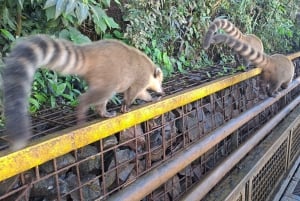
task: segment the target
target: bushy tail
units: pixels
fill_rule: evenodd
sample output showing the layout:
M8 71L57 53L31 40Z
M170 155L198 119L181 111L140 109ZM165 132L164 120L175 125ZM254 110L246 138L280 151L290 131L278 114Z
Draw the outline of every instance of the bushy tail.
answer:
M255 49L249 45L229 35L223 34L216 34L213 38L213 43L216 44L224 43L228 45L230 47L236 52L252 63L259 67L262 67L266 65L267 64L270 57L262 52L259 51Z
M3 81L4 103L4 110L6 127L6 131L13 144L12 149L18 149L24 147L28 139L31 135L30 124L30 120L28 112L28 99L31 91L31 87L36 69L41 66L47 65L47 68L66 73L77 73L76 69L80 68L77 63L79 58L83 59L83 56L79 48L74 48L73 44L69 42L61 40L55 40L43 35L39 35L37 36L29 37L27 40L20 42L14 47L9 55L5 60L5 66L3 70Z
M229 35L237 39L239 39L242 37L243 33L233 24L229 21L225 19L215 19L210 25L208 30L204 38L203 43L203 47L204 49L208 49L210 45L213 41L213 37L215 33L218 29L222 29Z

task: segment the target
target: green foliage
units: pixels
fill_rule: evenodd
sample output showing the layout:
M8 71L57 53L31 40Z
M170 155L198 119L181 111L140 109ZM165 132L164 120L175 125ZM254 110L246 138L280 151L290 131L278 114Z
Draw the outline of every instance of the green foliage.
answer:
M144 51L159 65L163 68L164 72L168 75L175 71L183 72L189 68L199 68L210 65L216 62L225 64L234 60L232 52L229 48L220 45L213 47L206 51L201 48L203 37L211 21L218 17L223 17L228 19L234 23L242 32L255 34L262 39L267 53L272 53L279 52L283 53L292 52L298 50L300 46L299 41L300 29L295 24L294 20L296 11L299 10L299 2L284 0L279 0L255 1L251 0L227 1L223 0L201 1L191 1L187 0L175 1L140 1L128 0L125 6L125 20L129 22L126 30L125 37L130 38L132 43L137 47ZM165 53L170 59L172 67L167 66L161 58L161 53ZM155 46L152 45L155 40Z
M46 12L46 16L48 21L57 19L61 16L61 20L65 26L69 26L80 25L88 19L92 21L94 26L94 29L98 35L106 32L108 28L112 29L120 27L111 17L107 16L105 10L102 8L110 6L110 0L94 1L96 0L84 0L80 1L70 0L47 0L44 6Z

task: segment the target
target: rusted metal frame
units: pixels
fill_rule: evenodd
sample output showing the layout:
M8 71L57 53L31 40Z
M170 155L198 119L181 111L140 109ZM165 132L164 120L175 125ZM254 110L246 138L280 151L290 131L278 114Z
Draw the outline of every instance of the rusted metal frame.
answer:
M282 197L282 196L288 187L289 184L298 168L300 163L300 155L294 164L289 172L289 173L283 181L280 187L280 188L275 195L273 199L273 201L280 201Z
M298 106L298 114L299 110L300 97L297 97L293 102L288 105L274 117L265 125L258 131L243 145L234 152L219 166L210 173L207 177L188 192L186 194L181 200L197 200L202 199L209 190L207 186L214 187L222 178L228 172L250 151L275 127L296 107ZM281 135L276 139L276 142L268 147L268 149L259 160L255 162L255 164L247 174L243 178L236 187L230 194L226 196L226 201L231 201L234 195L242 189L245 185L247 181L252 179L253 175L257 174L266 163L273 155L275 151L281 146L284 141L288 139L290 131L296 123L299 123L300 117L298 116L292 120L291 124L285 127L281 127L275 131Z
M294 126L300 124L299 112L300 114L300 106L298 105L296 109L290 114L286 117L284 117L284 121L277 125L273 130L271 135L259 145L262 148L255 148L255 151L245 158L243 158L243 162L240 164L242 168L239 170L234 170L233 177L230 177L227 178L217 187L216 192L222 192L223 197L219 197L215 199L219 193L209 193L209 196L204 199L206 201L213 200L217 200L228 201L235 200L236 196L244 189L247 190L246 186L251 180L261 169L272 157L275 151L281 146L284 141L289 139L289 135ZM229 192L224 192L224 186L232 186ZM248 200L251 200L251 192L248 196ZM249 190L251 190L252 182L250 182L250 186ZM232 183L232 178L236 180ZM288 156L285 157L288 158ZM222 164L219 165L222 166Z
M77 126L52 135L47 136L42 138L25 148L15 152L4 151L0 153L0 181L18 174L47 161L65 154L71 151L87 145L123 130L150 119L184 105L221 90L227 87L235 84L260 74L262 69L256 68L247 72L241 73L231 76L224 77L212 82L207 83L198 87L192 88L181 93L175 94L164 98L160 101L156 103L151 103L140 106L128 113L122 114L112 118L101 121L95 121L88 124L81 128Z
M198 158L210 149L212 148L233 132L249 121L254 117L277 101L287 93L299 85L300 81L300 78L298 78L292 82L288 88L284 90L275 98L269 98L264 101L260 104L243 113L239 116L229 121L224 125L220 127L210 134L204 137L198 142L192 145L187 149L183 151L179 154L170 160L164 163L152 171L144 175L139 178L133 183L128 186L121 191L111 196L108 200L112 201L115 200L131 201L136 200L140 200L157 188L166 182L171 178L178 172L187 167L190 163ZM201 193L207 192L214 186L210 185L210 186L205 184L205 189L200 188ZM200 199L199 194L196 195L198 201ZM227 169L222 166L222 169L226 170ZM216 178L213 178L212 181L216 180Z

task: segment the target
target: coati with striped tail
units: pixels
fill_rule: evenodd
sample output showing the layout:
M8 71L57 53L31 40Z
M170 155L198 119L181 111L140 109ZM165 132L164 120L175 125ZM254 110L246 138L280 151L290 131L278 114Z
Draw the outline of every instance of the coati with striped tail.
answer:
M261 75L263 80L267 86L267 92L268 96L275 97L278 93L279 88L282 87L283 89L287 88L289 83L292 81L294 74L294 66L292 62L284 55L279 54L275 54L270 56L266 54L255 49L248 44L244 42L240 41L236 39L231 36L224 34L216 34L212 40L214 44L224 43L226 44L239 54L254 64L258 67L262 68L262 73Z
M217 31L219 29L223 29L227 34L236 39L246 43L253 47L255 49L262 52L264 51L263 44L262 42L256 35L252 34L244 34L233 24L229 21L226 19L219 19L217 18L211 23L205 36L203 42L203 47L204 49L208 49L211 43L213 43L213 37ZM249 66L251 62L247 61L244 63L247 68ZM237 60L241 60L238 57Z
M27 109L28 107L28 100L31 90L31 86L35 72L39 67L43 67L66 74L76 74L84 78L87 82L89 86L88 91L81 96L77 110L77 120L80 124L85 121L87 111L90 105L94 105L100 116L105 117L114 117L116 113L110 113L106 111L106 105L109 99L116 93L120 93L124 92L124 101L120 111L126 112L133 101L137 98L147 101L151 101L152 97L146 89L152 90L161 95L163 94L162 84L163 78L163 73L144 53L117 40L102 40L88 44L82 45L75 45L69 41L57 39L53 39L46 35L37 35L29 37L25 40L17 44L5 60L5 66L3 74L5 119L6 121L6 131L13 144L11 148L14 150L19 149L25 146L31 134L30 127L30 121Z

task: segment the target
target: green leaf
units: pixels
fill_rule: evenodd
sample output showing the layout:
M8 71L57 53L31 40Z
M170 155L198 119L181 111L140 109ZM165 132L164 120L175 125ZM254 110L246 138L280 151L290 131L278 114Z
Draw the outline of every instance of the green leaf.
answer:
M66 0L57 0L55 14L55 19L57 18L64 12L66 7L66 2L67 4Z
M56 89L56 95L59 96L64 93L66 87L66 83L62 83L58 85Z
M54 6L55 6L57 1L55 0L47 0L44 6L44 9Z
M46 102L47 99L46 99L45 95L36 93L35 95L34 93L34 96L38 101L43 103Z
M103 0L103 4L107 7L111 6L110 5L110 2L112 1L108 0Z
M120 28L118 24L114 21L114 19L110 17L106 17L105 20L106 18L106 22L109 27L115 29Z
M121 4L119 0L114 0L116 3L120 5Z
M83 3L81 3L79 2L76 6L76 16L78 19L78 23L81 24L88 16L89 12L88 12L89 10L87 5Z
M66 94L62 94L63 97L70 101L74 101L74 97L70 95Z
M68 30L64 29L63 30L59 32L59 38L68 39L70 38L70 34Z
M11 41L15 41L15 37L8 31L5 29L0 29L1 33L3 36Z
M96 6L92 6L90 7L93 15L91 16L94 18L94 22L98 22L100 20L100 16L104 14L105 14L105 13L102 8Z
M51 6L53 7L50 7L46 9L46 13L47 21L48 21L55 18L55 13L56 11L55 6Z
M100 32L99 33L97 32L99 34L101 32L105 32L107 29L107 25L104 19L103 18L100 18L99 22L98 20L98 24L94 24L97 26L95 27L100 29Z
M40 106L39 102L35 99L30 97L29 99L29 103L34 106L35 110L34 111L38 110L40 107Z
M162 57L163 63L168 64L170 64L170 60L166 52L165 51L162 55Z
M69 31L70 35L70 39L76 44L88 43L92 41L88 38L88 37L84 35L76 29L74 28L72 28L70 26Z
M76 5L75 0L69 0L67 5L66 8L65 13L68 14L74 11Z

